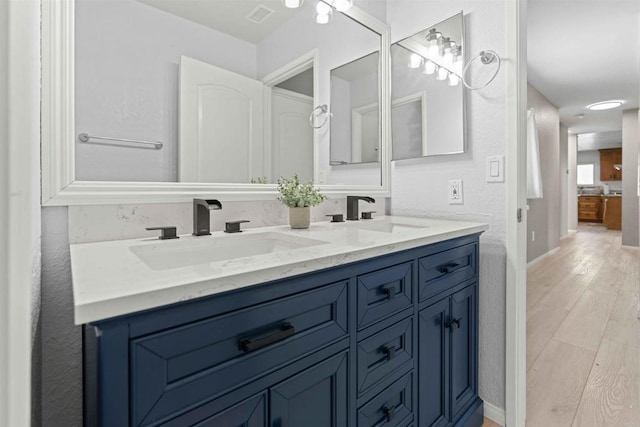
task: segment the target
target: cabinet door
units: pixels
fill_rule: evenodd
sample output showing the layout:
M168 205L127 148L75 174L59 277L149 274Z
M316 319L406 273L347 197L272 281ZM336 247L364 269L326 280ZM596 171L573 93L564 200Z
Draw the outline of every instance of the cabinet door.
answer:
M208 414L214 409L208 406L217 406L215 401L208 405L204 405L166 423L161 424L164 427L180 427L184 426L213 427L219 426L232 427L267 427L267 407L266 402L267 398L266 391L255 396L249 398L229 408L223 410L212 415Z
M420 311L419 316L419 332L418 393L418 426L423 427L447 426L450 419L449 359L450 334L448 326L450 317L449 298L446 298Z
M611 181L613 178L613 172L612 159L611 152L607 150L600 150L600 181Z
M347 389L348 356L345 351L294 376L270 389L271 427L346 427L348 422Z
M472 400L477 393L477 327L476 323L477 307L477 285L472 285L452 295L451 300L451 379L452 415L454 420L466 407Z

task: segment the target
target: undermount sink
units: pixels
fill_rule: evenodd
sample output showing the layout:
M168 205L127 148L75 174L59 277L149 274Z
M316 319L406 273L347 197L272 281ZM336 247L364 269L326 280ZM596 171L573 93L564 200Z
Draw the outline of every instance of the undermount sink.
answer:
M176 240L166 241L150 244L133 246L129 249L152 270L164 270L204 264L273 253L325 244L329 242L308 238L293 236L275 232L264 232L266 233L213 237L187 238Z
M380 222L378 223L374 222L372 223L360 223L356 226L359 228L365 230L389 233L398 233L414 231L421 229L427 228L427 226L421 226L409 224L405 224L385 222Z

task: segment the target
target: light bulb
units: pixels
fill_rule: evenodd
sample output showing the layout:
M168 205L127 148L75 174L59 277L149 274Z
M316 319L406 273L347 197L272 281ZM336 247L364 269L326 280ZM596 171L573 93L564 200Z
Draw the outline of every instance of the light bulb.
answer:
M327 4L322 1L319 1L316 7L316 12L314 15L314 19L316 23L321 24L326 24L330 22L332 18L333 9Z
M297 8L301 6L304 0L282 0L283 5L288 8Z
M449 73L447 69L443 67L440 67L438 70L436 78L436 80L440 80L441 81L447 79Z
M429 60L428 59L425 63L423 73L429 75L431 75L435 73L437 66L435 63Z
M437 43L433 45L432 45L428 48L428 52L429 56L434 57L439 55L440 48Z
M423 59L420 55L413 53L410 55L408 67L411 68L418 68L422 65L423 61Z
M344 12L350 10L353 6L353 0L334 0L332 4L335 8L336 10L340 12Z
M456 86L460 83L460 79L456 74L450 73L448 77L448 85L451 86Z

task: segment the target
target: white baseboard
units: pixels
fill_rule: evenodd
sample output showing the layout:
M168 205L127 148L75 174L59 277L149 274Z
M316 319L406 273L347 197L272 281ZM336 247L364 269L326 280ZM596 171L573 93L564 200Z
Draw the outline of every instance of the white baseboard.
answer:
M568 235L574 234L577 233L577 229L569 229L568 231Z
M538 257L527 263L527 268L531 267L537 264L546 258L553 255L558 251L559 251L560 247L557 247L543 254Z
M484 416L489 419L501 426L505 426L505 413L504 409L499 408L495 406L490 403L485 401L484 404Z
M640 250L640 247L636 246L625 245L621 245L622 248L629 250L637 251Z

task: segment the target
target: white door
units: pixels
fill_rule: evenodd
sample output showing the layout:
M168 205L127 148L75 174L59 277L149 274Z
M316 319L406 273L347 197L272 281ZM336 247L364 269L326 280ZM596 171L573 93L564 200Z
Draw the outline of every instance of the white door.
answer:
M313 180L313 132L309 122L309 116L311 115L313 99L308 96L278 88L274 88L272 94L272 128L273 132L272 141L273 152L272 156L273 166L273 183L280 177L290 177L296 172L302 182Z
M252 177L260 177L264 175L264 144L263 83L258 81L182 55L180 67L179 162L179 178L181 182L249 183Z

